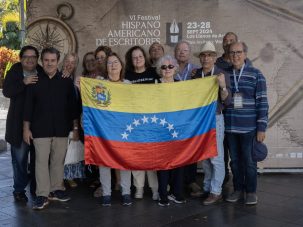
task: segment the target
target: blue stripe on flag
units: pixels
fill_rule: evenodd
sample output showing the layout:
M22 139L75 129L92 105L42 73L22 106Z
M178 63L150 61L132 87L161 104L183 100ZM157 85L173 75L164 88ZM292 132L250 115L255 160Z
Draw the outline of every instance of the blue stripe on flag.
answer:
M88 107L83 107L83 122L85 135L100 137L104 139L116 141L135 142L163 142L187 139L203 134L214 128L216 123L215 118L215 113L217 105L216 101L209 105L198 108L173 112L155 113L147 114L125 113L101 110Z

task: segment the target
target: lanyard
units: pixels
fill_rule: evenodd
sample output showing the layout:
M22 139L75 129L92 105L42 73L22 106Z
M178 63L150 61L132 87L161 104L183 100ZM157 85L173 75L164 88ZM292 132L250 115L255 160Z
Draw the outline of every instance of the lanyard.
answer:
M190 65L188 62L187 68L185 72L185 76L183 80L185 81L187 78L189 70ZM179 80L182 81L182 78L180 77L180 73L177 74ZM181 74L184 75L184 73Z
M242 75L245 65L245 63L244 63L241 68L239 75L238 81L236 80L236 76L235 69L233 69L233 73L234 81L236 92L239 92L238 84Z
M214 66L211 71L211 76L213 76L214 72ZM205 76L202 68L202 78L206 77Z

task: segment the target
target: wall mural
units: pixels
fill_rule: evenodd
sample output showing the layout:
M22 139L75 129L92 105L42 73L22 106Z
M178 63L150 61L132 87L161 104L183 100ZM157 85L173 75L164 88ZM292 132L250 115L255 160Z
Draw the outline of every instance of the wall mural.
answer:
M168 0L164 1L158 0L145 1L141 0L107 0L67 1L67 4L59 0L48 1L44 0L31 0L28 9L28 42L40 42L44 45L51 43L59 46L63 53L76 50L81 59L86 52L94 50L98 45L106 45L110 46L123 57L129 46L140 45L147 49L152 42L157 41L164 44L166 52L172 54L174 46L178 41L183 39L190 42L193 50L197 50L203 42L210 40L214 42L218 50L222 53L222 38L226 32L232 31L238 34L240 39L248 44L248 57L252 60L254 65L261 70L267 79L270 108L270 122L266 142L269 148L269 158L259 166L269 168L303 167L303 122L299 113L303 113L303 80L301 67L303 55L303 8L297 0L220 0L190 0L184 1ZM192 61L198 64L198 59L193 57ZM39 37L47 37L43 39Z

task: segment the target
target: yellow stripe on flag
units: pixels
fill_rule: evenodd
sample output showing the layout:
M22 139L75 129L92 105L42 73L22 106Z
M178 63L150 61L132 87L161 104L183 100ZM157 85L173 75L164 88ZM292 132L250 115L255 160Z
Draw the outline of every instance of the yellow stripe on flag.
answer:
M80 81L82 102L84 106L105 110L112 111L132 113L153 113L168 112L192 109L208 105L217 100L218 90L218 86L216 80L216 76L212 76L204 78L172 83L146 84L129 84L113 82L82 77Z

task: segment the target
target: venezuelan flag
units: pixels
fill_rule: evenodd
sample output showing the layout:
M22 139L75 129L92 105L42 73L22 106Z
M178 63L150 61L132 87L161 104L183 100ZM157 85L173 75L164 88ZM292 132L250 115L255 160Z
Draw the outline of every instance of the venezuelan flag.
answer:
M81 94L83 105L83 125L85 137L85 163L106 166L118 169L141 170L158 170L171 169L200 161L217 155L216 136L216 113L218 86L214 76L199 79L173 83L149 84L125 84L87 78L81 78Z

